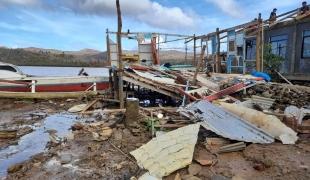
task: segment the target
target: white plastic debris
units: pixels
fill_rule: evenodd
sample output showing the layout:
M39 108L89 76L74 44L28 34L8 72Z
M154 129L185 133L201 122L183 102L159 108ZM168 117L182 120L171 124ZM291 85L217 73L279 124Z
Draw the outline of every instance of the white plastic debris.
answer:
M306 115L310 114L310 110L309 109L299 108L295 106L289 106L285 109L284 114L289 117L294 117L298 120L298 124L301 124L303 119Z
M73 113L81 112L87 105L88 104L79 104L81 105L76 105L72 107L68 110L68 112Z
M147 173L143 174L141 177L140 176L138 180L162 180L162 178L158 178L151 175L150 174L148 171Z

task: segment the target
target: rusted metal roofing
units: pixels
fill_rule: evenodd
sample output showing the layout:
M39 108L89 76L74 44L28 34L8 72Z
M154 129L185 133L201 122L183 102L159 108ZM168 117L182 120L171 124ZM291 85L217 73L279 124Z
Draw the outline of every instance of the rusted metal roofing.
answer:
M217 134L224 137L229 139L248 142L259 143L265 144L274 142L274 137L261 129L252 124L229 112L205 100L201 100L190 104L185 108L179 111L184 115L190 117L194 117L194 118L202 121L201 125L205 128L212 131Z

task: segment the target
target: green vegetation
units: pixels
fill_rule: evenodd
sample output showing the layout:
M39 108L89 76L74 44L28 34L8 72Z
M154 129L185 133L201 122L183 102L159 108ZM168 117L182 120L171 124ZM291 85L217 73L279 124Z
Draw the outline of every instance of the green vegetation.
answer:
M266 72L272 76L272 78L277 78L278 76L276 72L280 70L280 67L282 63L284 60L284 58L278 55L273 54L271 50L271 44L266 44L264 47L264 68L265 72Z

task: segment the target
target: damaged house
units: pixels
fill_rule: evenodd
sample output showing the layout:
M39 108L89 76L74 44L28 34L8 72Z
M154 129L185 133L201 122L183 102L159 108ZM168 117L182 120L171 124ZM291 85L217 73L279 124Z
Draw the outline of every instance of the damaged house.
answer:
M204 35L196 37L196 40L200 40L208 46L209 52L207 60L213 67L213 71L217 72L238 73L250 73L252 70L263 71L264 57L264 48L267 44L271 44L271 50L273 54L283 57L284 59L280 68L280 73L284 75L287 79L309 81L310 79L308 68L310 68L310 18L309 13L298 15L298 8L289 12L279 15L275 21L268 20L263 20L260 15L252 21L244 24L221 30L218 29L214 32Z

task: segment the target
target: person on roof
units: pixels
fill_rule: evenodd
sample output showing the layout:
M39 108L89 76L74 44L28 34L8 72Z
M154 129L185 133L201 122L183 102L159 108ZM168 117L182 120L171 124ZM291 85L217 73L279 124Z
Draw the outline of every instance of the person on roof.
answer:
M272 12L270 14L269 22L272 23L276 21L277 14L276 16L277 9L275 7Z
M308 6L306 1L304 1L303 3L302 1L302 6L299 10L298 14L301 15L305 14L305 13L309 12L309 6Z

